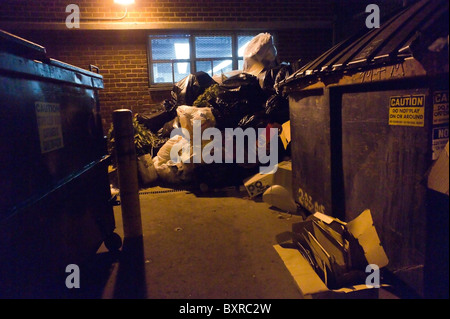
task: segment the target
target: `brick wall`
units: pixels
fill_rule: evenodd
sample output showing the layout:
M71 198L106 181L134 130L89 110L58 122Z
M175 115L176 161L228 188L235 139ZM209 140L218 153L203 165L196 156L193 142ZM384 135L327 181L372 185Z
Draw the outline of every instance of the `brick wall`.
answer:
M40 32L20 31L15 34L36 42L46 47L47 56L88 70L90 64L97 66L104 80L104 89L100 91L99 96L101 104L102 116L105 130L109 128L113 110L121 108L128 108L135 112L142 112L168 97L168 92L154 92L150 95L147 64L146 33L133 31L87 31L73 32L50 31Z
M150 95L147 64L146 35L140 32L91 31L72 35L69 46L66 42L48 44L49 55L58 59L86 69L91 64L97 66L104 79L104 89L100 91L99 97L101 102L103 122L106 130L111 123L113 110L121 108L128 108L134 112L141 113L165 98L167 94L162 96Z
M105 131L110 126L112 111L119 108L128 108L140 113L153 107L169 96L170 91L154 91L149 89L147 62L147 36L155 32L181 30L185 31L234 30L268 31L274 34L280 61L294 62L300 59L305 62L317 56L332 45L332 37L331 22L333 18L333 0L272 0L268 1L230 0L226 1L212 0L198 0L194 1L178 0L137 0L129 9L128 15L124 20L116 21L104 20L94 21L95 18L121 17L125 9L109 0L31 0L2 0L0 11L0 28L45 46L50 57L87 69L90 64L98 66L104 78L105 89L101 91L100 96ZM65 22L67 15L64 8L72 2L79 6L82 18L91 20L81 20L81 29L66 29Z
M268 1L242 0L197 0L193 1L185 0L138 0L128 7L129 15L126 22L183 22L206 21L212 22L227 21L281 21L285 22L294 19L310 21L324 20L328 21L332 13L331 0L272 0ZM110 0L2 0L2 11L0 15L0 19L20 20L27 21L31 20L64 22L67 15L65 11L66 6L71 3L79 5L82 19L97 18L121 17L124 8Z

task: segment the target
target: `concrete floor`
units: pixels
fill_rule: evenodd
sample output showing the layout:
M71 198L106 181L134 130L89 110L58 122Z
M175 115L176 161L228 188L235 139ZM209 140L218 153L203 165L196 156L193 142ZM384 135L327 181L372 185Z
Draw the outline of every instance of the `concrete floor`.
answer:
M81 289L67 289L57 297L64 298L98 298L109 299L116 298L127 299L131 298L162 299L302 299L302 296L287 268L273 247L277 243L276 236L291 229L291 225L302 220L301 216L282 212L261 201L247 198L245 190L240 191L233 188L211 194L197 195L187 191L174 192L169 188L154 187L141 191L140 199L143 234L142 240L133 240L125 239L121 250L115 253L109 252L103 244L95 256L84 265L80 265ZM116 232L123 238L121 207L117 205L114 210L117 228ZM397 298L384 290L379 296L384 299Z
M73 297L98 298L144 298L167 299L298 299L302 297L291 276L273 246L276 242L276 235L291 229L291 224L302 220L301 216L278 211L261 201L246 198L246 192L231 188L221 192L199 196L187 191L173 192L165 188L155 187L141 191L140 200L143 229L143 240L139 242L125 240L121 251L116 255L111 253L102 245L94 259L85 266L89 277L84 279L84 286L73 292ZM116 232L123 238L122 218L120 206L115 206Z

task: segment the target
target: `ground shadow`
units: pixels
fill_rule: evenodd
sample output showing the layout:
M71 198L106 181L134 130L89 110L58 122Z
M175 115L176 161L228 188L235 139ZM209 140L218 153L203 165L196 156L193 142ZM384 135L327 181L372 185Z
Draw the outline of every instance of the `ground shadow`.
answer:
M115 284L113 298L118 299L143 299L147 298L147 292L145 270L145 266L144 245L142 236L135 238L125 238L123 244L119 260L119 267Z
M64 283L69 273L64 273L58 281L59 285L54 287L48 291L48 297L62 299L101 299L105 289L113 271L119 260L120 251L109 251L95 254L95 255L79 265L80 273L80 284L79 288L67 288Z

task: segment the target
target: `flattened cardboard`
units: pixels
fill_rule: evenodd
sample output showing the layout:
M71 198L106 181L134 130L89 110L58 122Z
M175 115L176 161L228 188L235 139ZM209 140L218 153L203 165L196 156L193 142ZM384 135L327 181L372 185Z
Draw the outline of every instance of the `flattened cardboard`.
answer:
M263 193L271 186L276 185L280 185L284 187L292 194L292 165L291 161L285 161L277 164L278 167L276 172L273 174L262 174L258 173L244 181L244 185L250 197L254 197L259 195Z
M370 210L366 210L353 220L347 223L347 227L350 233L356 238L363 249L365 254L366 259L369 264L374 264L381 268L387 266L388 262L388 258L380 242L378 235L374 226L372 216Z
M439 157L433 165L428 178L428 188L444 194L449 195L449 143L447 143L444 149L439 156Z
M307 260L303 257L298 249L290 248L285 248L280 245L275 245L274 248L277 252L291 274L299 289L305 298L378 298L378 289L368 286L363 283L349 287L345 287L338 289L330 290L314 270ZM389 261L381 244L378 236L376 232L370 210L366 210L357 217L357 218L346 224L350 233L356 238L363 249L368 263L375 264L380 268L386 266ZM320 217L329 222L336 219L325 215Z
M363 298L374 299L378 298L378 289L366 286L365 284L356 285L349 287L345 287L340 289L330 290L328 288L320 278L308 262L297 249L285 248L279 245L274 245L274 248L277 252L293 278L297 286L305 299L312 299L331 298L335 299L346 298Z
M290 121L288 121L283 124L282 125L282 130L280 134L280 138L283 144L285 150L286 149L287 149L288 144L291 142L291 136Z
M345 266L345 258L343 245L336 240L337 239L324 229L323 230L320 228L320 224L314 223L312 225L315 229L314 234L318 240L323 246L325 250L334 256L336 264L340 266Z
M327 224L331 224L334 221L338 221L338 220L332 217L319 212L317 212L313 215L317 218L321 220Z
M297 249L284 248L279 245L273 246L283 261L286 267L289 271L294 279L294 280L304 296L318 293L323 292L330 291L327 287L316 273L309 263L301 254Z

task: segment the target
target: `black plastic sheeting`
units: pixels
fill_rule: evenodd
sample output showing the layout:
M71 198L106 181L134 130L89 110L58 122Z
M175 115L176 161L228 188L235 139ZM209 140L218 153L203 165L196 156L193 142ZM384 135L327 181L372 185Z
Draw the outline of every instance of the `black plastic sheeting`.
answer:
M218 95L215 101L212 101L213 113L216 119L216 127L220 129L231 128L235 128L244 116L251 115L262 111L265 103L264 93L259 84L257 77L245 73L241 73L225 80L220 86Z
M189 75L174 85L171 93L173 101L175 105L187 105L192 106L198 96L202 94L205 90L207 88L216 83L207 73L201 71Z
M258 76L242 72L225 79L219 84L205 72L199 72L191 74L174 85L171 94L171 98L162 102L159 111L148 114L138 114L137 118L139 122L162 138L168 138L172 130L177 124L177 107L181 105L192 106L199 96L203 94L206 89L214 85L218 86L216 93L209 99L207 104L211 107L216 121L216 127L220 129L240 127L244 129L251 127L256 128L264 128L270 123L277 123L282 124L289 120L289 106L287 98L277 92L275 88L276 84L282 81L292 73L292 67L285 62L272 68L263 70Z

